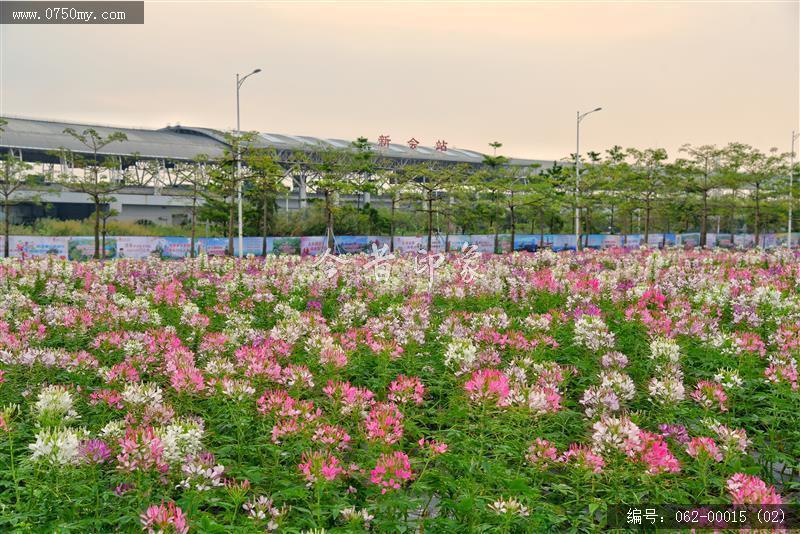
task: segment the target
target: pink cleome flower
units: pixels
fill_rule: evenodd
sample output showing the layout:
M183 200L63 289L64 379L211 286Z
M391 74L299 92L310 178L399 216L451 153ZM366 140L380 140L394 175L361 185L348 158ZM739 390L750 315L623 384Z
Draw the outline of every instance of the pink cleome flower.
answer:
M578 468L587 470L596 473L600 473L605 466L605 462L603 458L587 446L574 443L569 446L567 451L561 456L561 461L573 465Z
M332 481L346 471L339 465L339 461L335 456L316 451L310 453L304 452L302 456L302 461L298 467L309 483L315 483L323 480Z
M420 438L417 443L423 450L433 457L443 454L448 451L448 445L442 442L438 442L432 439L430 440L425 440L425 438Z
M767 486L762 480L757 477L741 473L737 473L727 480L726 485L729 494L733 504L757 504L761 505L782 504L782 499L773 486Z
M694 458L705 459L712 459L716 462L722 461L723 457L714 439L707 437L692 437L687 446L687 453Z
M558 459L556 447L549 441L545 439L537 438L530 446L526 455L526 461L530 464L538 469L542 469L557 461Z
M367 416L365 425L366 425L367 438L371 441L382 441L387 444L392 444L397 442L402 438L403 432L403 414L395 404L391 403L377 403L370 411Z
M172 502L166 503L166 506L163 501L160 505L150 505L145 512L140 515L141 522L144 529L150 534L171 532L173 531L179 534L186 534L189 530L188 521L184 512Z
M416 377L408 377L401 374L390 384L388 399L393 402L399 404L404 404L413 403L420 406L423 402L423 397L425 393L425 388L420 379Z
M409 459L407 455L400 451L393 451L395 452L382 454L378 459L376 463L376 467L371 471L371 483L382 486L381 493L384 494L389 490L396 489L400 489L404 482L412 479L414 474L411 468Z
M721 412L726 412L727 408L725 404L727 397L722 386L718 383L705 380L699 382L690 396L705 409L711 409L716 402Z
M467 392L471 401L481 403L493 403L499 406L507 406L509 403L508 397L510 390L508 377L503 373L497 370L491 369L481 369L474 372L469 380L465 383L464 388Z
M650 474L658 474L666 472L680 472L680 463L676 457L670 451L663 435L652 433L645 430L641 430L639 436L639 442L634 451L629 451L629 453L647 466L647 472Z

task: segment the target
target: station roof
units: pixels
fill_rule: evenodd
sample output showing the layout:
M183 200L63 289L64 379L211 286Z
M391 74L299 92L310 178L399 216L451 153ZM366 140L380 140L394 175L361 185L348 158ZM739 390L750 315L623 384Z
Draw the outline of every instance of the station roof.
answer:
M7 123L0 134L0 148L5 149L11 148L25 152L47 153L65 149L78 153L87 153L89 149L63 130L71 128L80 133L90 128L95 129L103 138L114 132L123 132L128 140L108 144L98 152L105 156L130 156L136 154L146 159L190 160L201 154L213 157L221 155L226 146L224 131L209 128L177 126L170 126L160 129L146 129L75 123L25 118L5 117ZM383 158L480 164L485 156L478 152L461 148L448 147L446 151L440 151L420 144L414 149L404 144L390 143L386 146L371 143L374 152ZM347 148L351 142L347 140L271 133L258 133L259 146L283 150L312 151L321 147ZM551 164L547 160L510 159L512 165Z

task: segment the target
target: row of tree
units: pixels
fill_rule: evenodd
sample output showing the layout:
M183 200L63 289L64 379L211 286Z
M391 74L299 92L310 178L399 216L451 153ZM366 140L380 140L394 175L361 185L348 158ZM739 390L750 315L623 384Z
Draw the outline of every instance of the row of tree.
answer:
M103 136L91 128L80 132L70 129L64 131L87 148L80 154L58 153L70 162L70 171L49 178L71 190L87 194L94 206L95 257L102 255L101 236L105 221L115 213L107 208L116 192L127 185L141 184L146 176L166 175L166 182L187 188L192 200L189 219L193 247L198 219L217 223L229 240L229 253L233 253L238 190L244 193L246 229L264 237L275 230L277 200L300 178L314 193L322 211L328 244L332 249L337 217L346 208L338 201L343 194L356 198L356 210L376 212L368 203L360 204L366 194L380 195L387 206L379 216L388 221L388 233L394 237L399 212L415 214L428 235L429 248L435 231L444 233L447 247L450 234L492 231L496 243L501 232L511 234L512 247L520 225L527 224L530 233L571 231L583 236L579 243L584 243L590 233L643 233L645 241L653 231L680 232L699 229L704 247L712 219L732 233L748 229L758 239L763 231L785 227L789 192L790 156L773 149L766 153L744 144L684 146L672 161L665 150L613 147L604 153L590 152L582 156L578 180L575 154L545 167L512 165L506 157L495 153L503 144L490 142L495 154L485 156L481 165L464 164L454 165L429 160L400 166L386 159L362 136L345 149L323 146L311 151L297 151L281 158L274 150L259 147L255 133L226 134L227 148L218 158L200 154L191 162L142 162L133 154L127 164L101 156L105 146L127 140L123 132ZM28 166L10 154L5 154L0 172L0 193L6 215L14 202L33 200L20 194L31 179ZM572 212L581 210L581 227L576 230ZM8 250L9 217L5 217L6 254Z

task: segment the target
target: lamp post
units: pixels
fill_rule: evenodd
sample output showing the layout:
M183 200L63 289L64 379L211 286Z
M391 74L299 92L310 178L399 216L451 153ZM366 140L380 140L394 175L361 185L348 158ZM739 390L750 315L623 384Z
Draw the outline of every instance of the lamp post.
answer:
M576 143L575 164L576 172L575 195L575 200L576 204L575 209L575 225L576 247L576 251L582 250L581 242L580 221L579 193L580 171L580 148L580 124L583 119L590 114L601 110L603 108L600 107L582 114L578 110L577 114L576 129Z
M239 257L243 258L243 219L242 200L241 167L240 149L238 143L238 138L240 134L240 88L248 77L261 72L261 68L256 68L250 73L240 78L239 72L236 75L236 130L237 140L236 155L237 165L236 169L237 189L238 213L238 233Z
M794 159L794 149L795 141L800 137L800 133L796 133L792 130L792 137L790 153L790 161L789 172L790 176L789 187L788 223L787 228L787 246L790 250L792 247L792 229L793 207L793 181Z

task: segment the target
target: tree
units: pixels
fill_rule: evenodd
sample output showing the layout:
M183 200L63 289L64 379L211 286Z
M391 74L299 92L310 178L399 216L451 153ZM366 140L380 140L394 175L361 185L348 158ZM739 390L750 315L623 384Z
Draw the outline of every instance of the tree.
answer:
M508 164L509 160L504 156L490 155L484 155L482 172L475 173L479 189L488 194L489 200L491 204L490 213L490 221L494 235L494 250L497 251L499 244L499 219L503 210L501 202L502 194L505 186L501 178L504 169ZM495 150L503 145L495 141L489 145Z
M747 200L752 206L753 212L755 245L759 246L762 231L761 220L763 200L768 200L775 191L779 178L786 169L786 159L788 154L779 154L774 147L766 154L748 145L741 143L730 143L724 150L724 163L726 172L730 175L738 177L738 182L748 188Z
M349 169L348 178L352 185L357 197L357 209L361 209L361 197L366 193L373 193L377 191L378 185L375 180L376 176L377 166L376 160L373 149L366 137L360 137L351 143L352 155L350 162L351 168Z
M508 209L510 226L510 249L512 253L515 249L515 244L517 224L517 215L518 209L529 206L540 206L553 199L553 190L549 180L534 175L535 170L539 168L541 164L534 164L526 167L515 166L506 168L501 176L505 207Z
M246 179L250 184L248 195L260 209L261 217L262 253L265 257L267 253L267 236L270 228L273 224L277 196L279 192L286 189L283 185L284 171L277 161L277 155L272 151L264 149L257 149L248 153L244 161L247 171Z
M255 149L254 144L257 134L254 132L234 133L229 132L224 134L227 146L221 156L211 161L212 165L207 167L208 180L206 190L203 194L206 203L201 210L209 220L226 221L226 234L228 238L228 254L234 256L234 225L237 202L237 193L239 187L245 179L245 173L238 173L238 162L240 157L244 161L248 156L249 152Z
M654 208L659 200L659 196L663 194L667 183L664 164L668 156L666 150L662 148L640 150L632 147L626 151L632 161L626 181L630 194L644 211L645 215L644 226L644 244L649 240L651 217Z
M101 161L99 152L111 143L126 141L128 136L121 132L113 132L104 137L99 134L95 129L89 128L80 133L71 128L67 128L63 131L88 148L91 158L75 157L76 163L84 169L82 176L68 175L63 178L62 183L70 190L86 194L92 201L94 205L95 222L94 227L94 259L100 259L100 236L101 208L102 200L125 186L124 181L113 183L101 173L101 169L109 169L111 165L105 160Z
M102 221L102 228L101 233L102 237L101 248L101 260L105 259L106 250L107 222L109 218L119 215L118 211L109 207L110 203L116 200L114 197L106 197L101 200L105 207L101 212L100 216Z
M394 253L394 240L396 228L396 214L397 208L403 200L407 200L410 195L410 185L407 174L403 172L392 171L384 174L380 191L383 194L389 197L390 201L390 210L389 225L390 239L390 251Z
M28 185L32 182L32 178L24 173L31 167L14 156L12 152L1 156L2 160L2 165L0 168L0 196L2 194L4 223L4 256L9 257L10 212L11 206L21 202L33 200L33 197L26 195L22 197L17 194L14 199L13 197L23 186Z
M335 245L334 238L334 208L337 196L353 192L355 188L348 176L352 168L352 151L320 145L314 153L309 164L312 171L308 176L309 184L316 192L323 195L326 227L326 245L329 249L333 249Z
M445 168L435 162L404 166L399 172L403 173L410 187L412 198L420 203L419 211L425 213L426 218L427 246L426 250L430 252L432 247L433 227L433 216L441 212L439 206L453 185L454 174L451 169Z
M176 165L176 172L180 174L182 183L187 184L191 187L191 192L192 204L190 214L190 257L195 258L196 227L198 208L198 200L208 186L209 179L207 168L210 163L208 156L204 154L200 154L194 157L193 163L184 163Z
M720 175L715 171L723 152L714 145L701 145L695 147L689 144L685 144L680 148L680 152L685 153L690 157L686 159L680 158L675 161L674 169L677 173L682 175L685 189L688 193L700 195L700 247L707 247L707 241L710 193L720 186Z

